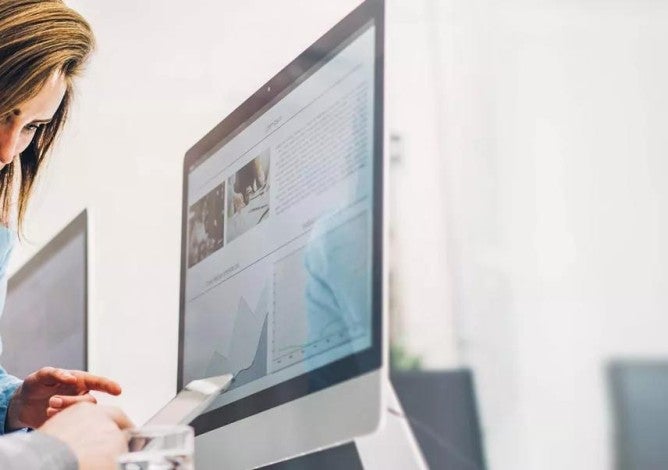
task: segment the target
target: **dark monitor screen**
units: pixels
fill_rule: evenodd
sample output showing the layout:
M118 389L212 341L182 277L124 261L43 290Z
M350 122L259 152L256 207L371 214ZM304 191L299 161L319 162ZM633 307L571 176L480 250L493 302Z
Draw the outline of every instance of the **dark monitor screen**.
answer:
M0 333L2 337L2 353L0 363L9 373L22 378L44 366L50 366L69 369L86 370L87 366L87 215L85 210L9 279L5 309L0 319Z

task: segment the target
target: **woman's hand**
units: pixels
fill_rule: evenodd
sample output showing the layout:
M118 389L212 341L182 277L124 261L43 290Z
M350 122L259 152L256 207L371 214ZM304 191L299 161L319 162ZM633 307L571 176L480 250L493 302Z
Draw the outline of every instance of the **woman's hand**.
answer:
M95 398L88 393L93 390L104 392L114 395L118 395L122 392L120 386L114 381L82 371L74 371L45 367L28 376L14 394L10 402L5 426L7 430L17 429L25 427L38 428L50 417L62 410L74 404L82 402L96 403Z
M128 436L122 431L133 426L132 422L119 409L103 406L95 406L86 403L71 407L46 422L38 431L52 436L67 444L77 457L80 470L100 470L104 469L115 470L117 457L128 450Z

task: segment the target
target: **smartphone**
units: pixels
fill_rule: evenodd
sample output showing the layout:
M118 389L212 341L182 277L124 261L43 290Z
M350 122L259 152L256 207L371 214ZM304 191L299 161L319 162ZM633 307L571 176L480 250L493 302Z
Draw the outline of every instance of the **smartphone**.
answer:
M192 421L208 407L217 397L228 389L233 379L232 373L219 376L196 380L190 382L169 402L144 424L147 425L163 425L188 424Z

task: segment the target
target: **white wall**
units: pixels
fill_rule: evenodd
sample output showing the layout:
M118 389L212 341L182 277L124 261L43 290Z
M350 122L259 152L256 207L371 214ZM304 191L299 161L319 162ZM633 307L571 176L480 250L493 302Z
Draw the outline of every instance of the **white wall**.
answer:
M445 171L442 111L442 76L438 62L441 46L435 41L440 25L433 18L434 9L428 1L388 0L387 5L386 81L388 90L387 111L387 125L391 133L400 137L401 161L391 163L391 223L393 242L391 255L393 274L397 289L391 295L398 304L394 310L400 317L392 336L402 344L411 355L420 358L423 367L432 369L456 366L458 360L454 329L452 284L448 243L447 219L450 187L443 184Z
M488 454L492 468L541 469L604 469L612 467L612 440L604 367L607 358L635 356L667 357L668 308L666 230L668 226L667 147L668 9L664 3L648 1L516 1L510 2L474 1L441 2L441 18L452 48L441 59L446 81L444 133L447 141L448 181L456 197L452 222L455 292L464 361L474 366L478 381Z

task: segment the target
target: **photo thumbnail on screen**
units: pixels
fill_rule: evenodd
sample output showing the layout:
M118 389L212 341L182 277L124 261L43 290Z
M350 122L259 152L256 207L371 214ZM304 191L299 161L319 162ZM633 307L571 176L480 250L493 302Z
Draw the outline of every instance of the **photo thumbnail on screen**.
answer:
M216 251L223 247L224 243L224 205L225 183L223 182L190 207L189 211L188 232L188 268L192 267Z
M270 209L270 186L269 182L270 160L270 151L267 149L242 167L228 179L228 218L227 241L230 242L268 218Z

